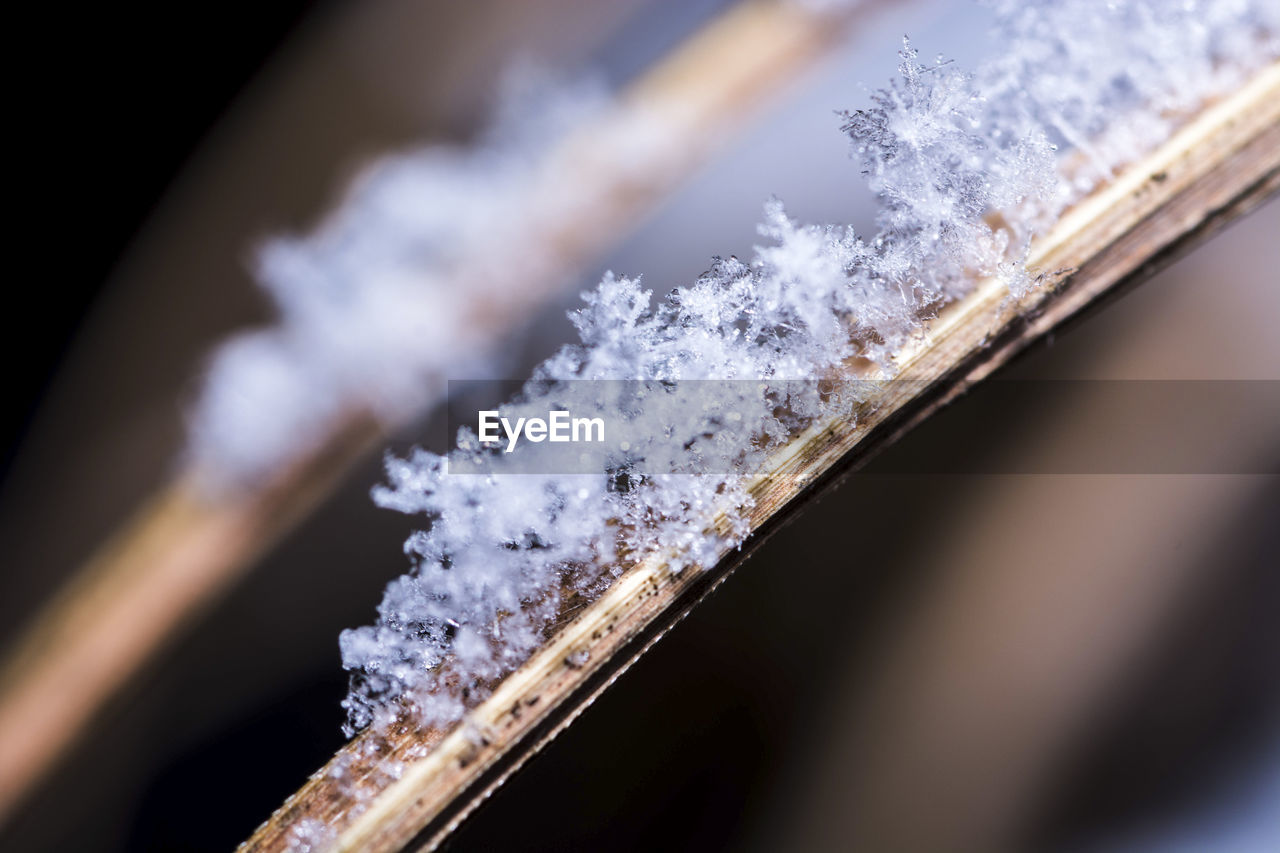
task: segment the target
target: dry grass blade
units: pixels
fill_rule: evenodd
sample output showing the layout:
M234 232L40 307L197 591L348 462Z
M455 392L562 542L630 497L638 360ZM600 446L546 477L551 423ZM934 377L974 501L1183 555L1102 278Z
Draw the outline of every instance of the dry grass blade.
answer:
M36 620L0 675L0 820L63 753L101 707L189 618L229 585L324 494L353 460L372 445L380 430L364 412L350 410L342 421L326 425L328 438L319 449L260 486L210 501L196 484L201 472L185 472L96 554ZM573 201L534 217L525 230L528 240L553 249L553 262L536 270L524 270L521 287L501 289L502 300L478 300L467 308L465 322L499 341L538 306L576 278L572 275L633 226L757 108L841 39L851 16L815 14L778 0L747 0L712 21L623 92L613 113L564 141L542 166L559 184L580 188ZM662 128L663 135L643 167L597 156L638 125Z
M378 433L369 420L351 424L330 442L325 452L290 468L244 500L213 505L203 499L200 487L187 475L143 509L131 527L107 544L50 606L13 654L0 677L0 817L89 720L97 708L176 630L179 624L236 579L278 537L325 496L355 458L372 444Z
M818 493L1038 338L1127 285L1142 280L1183 249L1255 207L1280 187L1280 66L1272 66L1229 99L1207 108L1158 150L1072 209L1033 248L1031 266L1044 272L1044 286L1015 303L998 281L984 281L932 324L928 338L901 359L903 382L890 383L854 420L839 419L815 425L776 455L753 479L752 545L757 544ZM674 573L660 557L631 565L602 597L561 626L556 636L449 732L417 729L409 721L390 731L364 731L320 770L240 848L244 851L319 849L394 851L412 844L435 847L515 769L562 729L630 664L741 563L748 549L727 553L712 571Z

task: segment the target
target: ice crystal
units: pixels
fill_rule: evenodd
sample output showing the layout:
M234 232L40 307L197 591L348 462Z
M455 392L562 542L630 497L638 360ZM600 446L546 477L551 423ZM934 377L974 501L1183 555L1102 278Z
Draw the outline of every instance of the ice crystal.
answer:
M984 70L984 85L993 103L1027 112L1054 140L1079 150L1090 168L1075 170L1068 193L1082 193L1168 136L1185 111L1210 98L1232 90L1254 68L1280 55L1280 3L1275 0L1130 0L1126 3L1101 0L1026 3L1019 0L994 0L998 18L997 39L1012 46ZM1004 120L1008 110L999 110L996 117Z
M310 817L305 817L292 825L287 836L287 847L288 853L318 853L332 849L336 840L336 835L332 829L321 820Z
M607 276L572 317L580 338L540 366L513 408L544 406L575 380L761 379L761 383L722 384L724 397L693 413L665 413L657 392L642 407L602 394L596 405L653 422L654 443L633 449L637 460L659 451L658 434L675 430L686 455L632 477L625 460L596 474L510 476L500 453L485 457L486 474L448 474L449 466L484 455L465 430L450 458L421 451L387 463L388 485L374 491L379 505L427 516L430 526L405 543L414 568L387 588L377 624L342 633L343 664L354 674L348 699L349 731L409 710L431 725L449 725L541 644L566 595L594 596L612 580L609 566L657 552L678 571L705 567L745 536L746 478L767 452L806 425L857 401L848 395L779 398L786 381L821 379L850 357L866 357L892 376L894 357L939 306L964 294L978 276L1001 277L1016 294L1033 285L1024 264L1029 240L1084 191L1164 138L1187 111L1232 87L1251 68L1276 56L1277 17L1274 3L1068 0L1060 3L998 3L1000 56L971 74L943 61L925 63L908 43L902 48L898 79L844 119L854 155L882 203L876 236L864 239L846 227L799 225L776 200L766 205L760 246L751 259L717 258L707 272L657 303L635 278ZM1083 171L1058 158L1059 146L1072 146L1090 165ZM718 514L729 521L713 530L709 521Z

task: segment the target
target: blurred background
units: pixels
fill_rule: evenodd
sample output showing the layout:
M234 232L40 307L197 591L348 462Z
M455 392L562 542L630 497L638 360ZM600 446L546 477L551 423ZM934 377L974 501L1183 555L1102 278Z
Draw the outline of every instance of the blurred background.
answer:
M1120 300L1020 359L1004 376L1028 381L1075 380L1034 403L981 387L852 477L776 536L456 833L449 849L1270 850L1280 847L1280 421L1215 419L1214 457L1133 469L1062 465L1063 448L1108 441L1109 395L1133 381L1177 380L1188 413L1201 405L1190 382L1244 381L1272 401L1280 374L1279 204L1272 202ZM217 7L81 7L24 25L45 61L20 89L22 170L36 182L14 205L23 220L14 252L29 265L9 288L8 382L0 508L0 639L11 644L41 602L174 471L205 354L227 333L273 316L247 271L254 246L269 234L312 228L359 167L380 154L431 140L468 140L483 120L502 72L516 58L593 71L621 86L729 5L707 1L256 2ZM384 584L407 568L400 546L415 521L374 507L367 496L381 469L372 457L226 595L213 603L95 718L91 730L4 827L0 847L17 850L225 850L239 843L343 743L338 631L373 620ZM507 344L517 377L572 335L564 314L605 269L643 276L657 293L697 276L713 254L749 256L763 200L777 194L799 220L848 222L870 232L875 215L833 111L859 107L893 72L904 31L922 51L972 65L987 51L985 11L967 2L869 3L847 43L817 63ZM427 434L420 423L391 443L402 451Z

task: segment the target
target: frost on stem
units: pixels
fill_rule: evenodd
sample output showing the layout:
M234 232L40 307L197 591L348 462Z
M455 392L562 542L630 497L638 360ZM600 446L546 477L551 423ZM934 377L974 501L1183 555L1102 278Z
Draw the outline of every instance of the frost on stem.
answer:
M923 64L909 43L902 49L899 78L844 120L856 157L880 201L879 232L868 240L845 227L800 225L787 217L779 201L768 202L759 235L766 240L750 260L717 257L707 272L657 304L636 279L607 276L571 317L581 337L541 365L514 407L546 405L574 379L762 379L762 383L724 383L715 406L682 416L600 396L595 405L626 418L653 417L652 432L678 430L687 452L656 473L628 477L628 458L598 475L504 475L502 455L487 459L489 474L446 474L447 464L483 453L465 430L450 459L421 451L387 462L388 485L373 492L379 505L426 516L430 525L405 543L414 568L387 588L376 624L342 633L343 665L352 672L348 732L410 711L428 725L448 726L543 643L565 595L596 596L620 565L657 552L678 571L708 565L745 536L746 479L768 453L817 418L841 415L858 395L780 400L783 380L819 380L851 356L865 357L892 376L895 356L940 306L965 294L979 276L999 276L1016 295L1033 284L1024 264L1029 240L1092 186L1156 144L1190 111L1278 53L1276 4L1067 1L1058 3L997 3L1000 56L971 75L945 62ZM1090 165L1084 169L1055 151L1073 145ZM635 460L659 449L634 447ZM742 413L733 422L713 412Z
M919 63L917 51L904 41L897 81L872 96L874 107L847 114L844 129L854 139L854 150L881 204L877 245L883 252L872 266L918 302L926 305L961 295L975 276L997 275L1003 265L1009 274L1022 274L1017 267L1034 224L1021 208L1028 199L1050 199L1057 185L1051 146L1041 130L1020 110L995 119L983 88L972 76L940 60L929 66ZM982 219L988 211L1011 211L1008 229L994 230Z
M559 187L546 185L544 159L565 136L602 115L612 101L594 81L563 82L530 68L516 67L509 74L492 121L471 146L432 145L381 160L365 170L337 209L310 235L274 239L260 249L254 272L280 315L277 324L231 338L213 354L201 394L191 412L187 453L212 490L254 483L324 442L327 428L349 411L363 411L394 424L443 395L444 377L463 371L474 377L486 372L485 344L492 335L474 317L476 306L503 299L509 280L508 269L484 269L519 256L525 270L555 269L556 260L546 247L533 246L521 230L552 206L573 203ZM494 245L505 245L507 253L492 252Z
M1077 149L1088 165L1070 169L1064 192L1079 196L1165 139L1187 111L1238 86L1252 70L1280 57L1280 0L1127 0L1075 0L1027 3L1020 0L989 0L997 13L996 39L1010 46L983 70L983 84L993 103L1007 106L997 114L1002 120L1010 110L1026 111L1056 142Z

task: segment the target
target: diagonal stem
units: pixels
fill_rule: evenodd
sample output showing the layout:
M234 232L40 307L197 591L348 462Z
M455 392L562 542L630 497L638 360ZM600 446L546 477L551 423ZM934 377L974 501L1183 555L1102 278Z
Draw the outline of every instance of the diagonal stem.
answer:
M246 852L286 850L302 842L316 849L395 851L413 844L435 848L500 784L579 714L632 663L745 560L753 548L802 510L806 503L1044 335L1149 276L1180 253L1251 210L1280 189L1280 67L1266 68L1232 97L1204 108L1165 144L1064 214L1054 228L1033 246L1030 267L1044 273L1044 284L1020 300L1011 299L999 281L984 281L942 313L921 343L900 358L902 382L887 383L855 419L833 419L815 425L772 456L752 480L751 536L742 550L728 551L711 570L674 572L659 555L629 566L600 598L564 624L548 643L450 731L422 730L406 719L389 729L364 731L310 778L240 849Z

